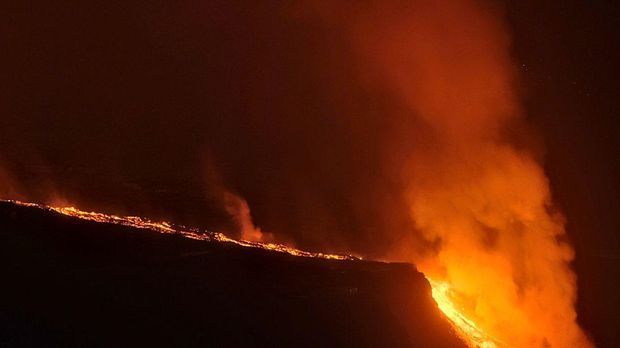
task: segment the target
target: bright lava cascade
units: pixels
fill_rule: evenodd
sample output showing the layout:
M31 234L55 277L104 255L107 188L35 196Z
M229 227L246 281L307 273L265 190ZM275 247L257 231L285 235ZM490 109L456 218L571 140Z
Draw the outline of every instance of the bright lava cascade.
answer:
M439 282L428 279L432 289L432 296L438 307L452 325L459 336L470 346L474 348L490 348L509 347L508 345L501 343L496 339L491 337L486 333L461 311L460 311L449 283L445 282Z

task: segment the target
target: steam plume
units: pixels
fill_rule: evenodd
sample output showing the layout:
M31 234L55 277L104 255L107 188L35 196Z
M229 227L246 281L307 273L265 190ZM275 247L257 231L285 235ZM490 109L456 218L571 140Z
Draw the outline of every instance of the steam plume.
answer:
M242 240L257 242L270 242L273 238L271 234L264 232L259 228L255 226L250 213L250 209L247 201L235 194L228 191L223 191L223 203L226 211L229 213Z
M575 321L576 279L569 266L574 252L566 241L563 218L553 207L547 177L531 152L513 144L511 131L522 116L514 86L515 73L510 55L510 42L497 10L484 1L454 0L422 1L368 2L347 6L316 6L324 19L342 26L360 54L364 71L373 83L390 90L408 107L407 115L384 115L399 118L404 124L409 117L421 121L418 127L427 136L414 139L394 137L392 148L408 146L412 149L395 170L401 173L412 222L411 233L419 233L431 248L409 249L409 257L428 278L450 284L467 315L475 319L477 324L498 341L517 347L588 347L590 343Z

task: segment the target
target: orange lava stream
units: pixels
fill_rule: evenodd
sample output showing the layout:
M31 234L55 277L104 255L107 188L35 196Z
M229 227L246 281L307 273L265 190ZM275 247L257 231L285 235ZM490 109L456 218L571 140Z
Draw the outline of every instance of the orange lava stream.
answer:
M295 256L336 260L360 260L357 256L349 255L331 254L305 251L281 244L256 242L233 239L220 232L203 231L199 229L187 227L166 222L158 222L135 216L119 216L101 213L84 211L74 207L57 207L14 200L0 200L22 206L37 208L85 220L133 227L135 228L151 230L166 234L175 234L196 240L211 241L230 243L244 247L254 248L284 253ZM457 333L471 348L498 348L507 346L492 338L476 325L474 321L467 317L458 306L449 284L428 279L432 289L432 296L440 310L452 325Z
M510 347L489 336L484 330L477 326L475 322L467 316L464 312L458 305L453 291L448 282L440 282L427 278L432 287L432 296L441 311L452 325L459 337L465 341L471 348L489 348Z
M316 258L335 260L357 260L361 258L351 255L330 254L318 252L311 252L298 249L281 244L271 243L255 242L243 240L238 240L228 237L224 234L219 232L204 231L196 228L187 227L166 222L157 222L145 218L134 216L118 216L101 213L84 211L74 207L57 207L34 203L23 202L15 200L3 200L17 205L37 208L85 220L128 226L141 229L146 229L168 234L176 234L188 238L199 240L221 242L235 244L244 247L255 248L289 254L294 256Z

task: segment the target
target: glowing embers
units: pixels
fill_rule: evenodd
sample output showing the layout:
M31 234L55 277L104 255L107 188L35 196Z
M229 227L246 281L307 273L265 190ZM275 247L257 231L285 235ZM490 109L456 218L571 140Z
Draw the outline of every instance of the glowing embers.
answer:
M498 341L492 338L476 325L474 321L467 317L463 310L459 305L455 294L451 288L449 283L445 282L440 282L429 279L428 280L432 288L432 295L439 308L448 319L455 329L458 335L470 346L474 348L491 348L506 347L502 344L500 345Z
M243 240L238 240L228 237L222 233L202 230L195 228L191 228L166 222L157 222L145 218L134 216L119 216L93 212L84 211L74 207L54 207L41 204L31 203L12 200L4 200L21 206L34 207L85 220L128 226L141 229L146 229L168 234L177 234L192 239L236 244L243 247L255 248L289 254L295 256L336 260L354 260L360 258L350 255L329 254L317 252L311 252L305 251L284 245L273 243L254 242Z

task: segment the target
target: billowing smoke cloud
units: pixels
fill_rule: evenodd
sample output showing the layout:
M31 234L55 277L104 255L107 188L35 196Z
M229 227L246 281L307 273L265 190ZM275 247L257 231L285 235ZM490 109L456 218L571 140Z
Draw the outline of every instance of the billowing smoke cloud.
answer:
M250 209L247 202L242 198L230 192L224 192L223 195L225 209L229 213L235 224L241 239L256 242L270 242L274 237L270 234L262 231L259 227L255 226L250 213Z
M206 180L208 184L207 190L212 197L214 197L217 205L223 208L229 219L229 223L225 230L228 235L234 235L243 240L255 242L269 242L273 241L274 236L270 233L262 231L260 227L256 226L251 215L250 207L245 199L224 186L223 182L210 159L206 168ZM284 238L280 237L281 242L284 242ZM286 244L293 244L290 241Z
M575 302L576 298L575 276L569 265L574 253L566 242L563 217L554 210L547 178L531 152L514 144L516 126L521 113L514 85L513 63L510 57L510 43L497 11L486 3L467 0L370 2L342 7L327 6L319 9L330 23L340 23L360 53L373 82L388 88L407 105L411 117L420 121L426 135L423 139L415 139L411 151L398 169L405 184L404 190L412 221L411 233L419 233L432 247L424 249L411 249L410 258L428 278L450 284L466 314L494 338L515 347L586 347L590 344L576 322ZM408 139L396 139L392 146L402 146Z

